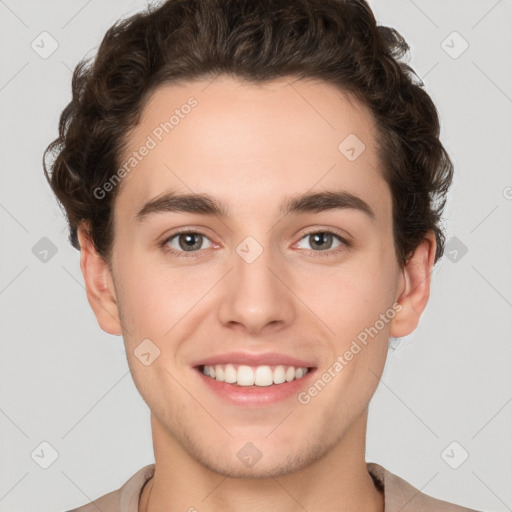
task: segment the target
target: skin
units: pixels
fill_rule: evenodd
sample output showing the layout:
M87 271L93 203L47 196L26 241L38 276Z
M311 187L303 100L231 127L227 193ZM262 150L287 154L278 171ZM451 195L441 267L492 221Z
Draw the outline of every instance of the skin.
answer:
M320 81L283 78L262 85L243 83L227 77L162 86L153 93L137 126L129 134L123 158L141 146L155 127L194 95L199 104L122 180L114 205L114 247L110 266L96 251L87 234L86 223L80 227L81 261L89 302L103 331L123 337L134 382L150 409L156 472L141 494L140 511L149 512L162 510L237 511L383 511L385 501L366 470L365 446L368 406L385 366L389 336L402 337L413 332L428 301L436 238L429 232L403 269L398 266L393 240L391 193L381 173L376 150L377 134L371 113L357 101L333 86ZM276 405L255 409L239 407L227 403L207 389L191 365L197 359L236 350L258 353L274 351L314 361L319 375L326 371L366 327L373 326L380 315L399 302L401 309L319 394L304 406L294 397ZM193 213L159 212L138 223L134 217L147 201L167 191L208 193L228 204L232 215L225 219ZM305 191L346 190L365 200L375 212L375 220L355 209L339 209L316 213L282 216L277 209L285 198ZM159 244L183 226L206 236L186 258L168 254ZM305 230L336 230L354 245L346 247L336 238L319 250ZM337 149L341 141L353 132L367 147L353 163ZM248 236L253 236L264 250L250 265L236 253L236 247ZM162 353L147 367L134 356L134 349L148 337ZM263 455L251 468L244 467L236 453L251 441ZM167 246L186 253L176 236Z

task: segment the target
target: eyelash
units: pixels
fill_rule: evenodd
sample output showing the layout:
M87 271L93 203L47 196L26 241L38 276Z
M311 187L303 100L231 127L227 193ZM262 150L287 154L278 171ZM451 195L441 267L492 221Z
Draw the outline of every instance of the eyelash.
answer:
M330 234L336 237L342 244L341 246L335 249L321 251L307 250L309 254L314 253L314 257L320 256L321 257L330 257L337 254L341 251L352 247L352 243L345 238L339 235L336 231L328 230L313 230L303 234L299 240L299 241L308 236L315 234ZM167 254L179 257L196 257L195 254L201 251L177 251L169 247L168 243L179 235L186 234L193 234L200 235L206 238L209 238L203 232L184 229L175 232L159 244L163 251Z

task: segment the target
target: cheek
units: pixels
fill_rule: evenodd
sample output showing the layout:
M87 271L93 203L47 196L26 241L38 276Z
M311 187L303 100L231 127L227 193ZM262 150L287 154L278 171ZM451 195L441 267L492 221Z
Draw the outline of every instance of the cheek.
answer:
M306 390L306 396L322 395L316 403L319 410L324 408L341 422L347 411L359 412L367 405L377 386L387 358L390 321L395 315L393 304L393 273L375 259L361 264L355 263L329 273L322 286L309 277L309 287L304 287L304 293L309 288L309 295L304 295L306 303L314 305L313 309L330 331L318 380L324 378L330 382L325 387L330 391L319 393L316 388L322 389L322 385L317 385L314 389Z
M218 277L212 274L211 270L191 266L178 268L164 263L149 264L146 258L118 259L118 275L122 276L117 287L119 294L119 307L121 311L123 323L133 344L139 339L150 338L160 339L192 310L194 306L212 287Z
M291 267L286 268L286 281L292 292L288 300L295 302L297 310L328 327L328 333L345 342L357 336L362 330L373 325L392 304L394 275L391 255L384 250L365 250L336 266L323 264ZM161 338L188 314L212 289L226 269L210 265L172 265L167 261L148 262L147 255L139 254L135 248L117 253L131 256L117 258L119 302L124 324L134 343L147 337Z
M394 297L395 276L391 266L388 268L376 258L366 258L358 261L354 258L353 262L312 276L303 275L300 296L329 328L336 337L343 340L357 336L361 330L374 325L377 320L392 306Z

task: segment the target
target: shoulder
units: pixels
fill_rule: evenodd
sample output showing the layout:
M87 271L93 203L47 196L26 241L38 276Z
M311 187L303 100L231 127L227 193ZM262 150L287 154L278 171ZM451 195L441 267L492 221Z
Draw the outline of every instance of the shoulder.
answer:
M84 505L65 512L98 512L99 509L103 512L137 512L140 493L144 485L154 474L155 464L150 464L140 469L123 484L120 488L98 498Z
M423 493L404 480L378 464L374 463L367 463L367 467L370 474L376 483L384 492L385 506L385 512L456 512L477 512L476 510L467 508L434 498Z

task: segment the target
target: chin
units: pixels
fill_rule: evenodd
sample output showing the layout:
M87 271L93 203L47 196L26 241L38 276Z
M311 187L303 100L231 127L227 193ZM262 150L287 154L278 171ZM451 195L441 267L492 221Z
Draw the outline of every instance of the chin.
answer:
M258 439L253 442L249 441L232 440L228 443L219 443L220 451L212 455L211 446L198 445L189 438L188 446L184 447L193 458L204 467L224 477L243 479L258 479L283 477L306 468L322 458L331 448L325 440L319 440L307 446L301 445L300 441L294 442L292 449L280 443L274 443L264 439Z

